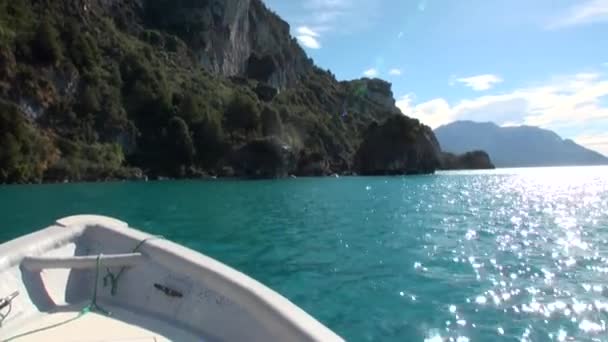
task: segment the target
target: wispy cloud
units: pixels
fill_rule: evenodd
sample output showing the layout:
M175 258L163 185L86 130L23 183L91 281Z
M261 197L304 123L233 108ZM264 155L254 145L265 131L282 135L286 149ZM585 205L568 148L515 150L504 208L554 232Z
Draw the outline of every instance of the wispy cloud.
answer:
M608 0L580 0L577 4L569 8L556 19L549 23L547 28L552 29L588 24L598 22L608 21Z
M320 42L321 34L333 30L337 22L346 12L350 8L352 0L307 0L303 2L300 13L307 13L295 20L291 20L299 24L295 32L296 37L302 46L313 49L319 49L322 47Z
M404 36L404 32L402 31L398 33L397 38L400 39Z
M319 33L310 28L306 26L301 26L297 28L297 33L300 35L305 35L315 37L319 37Z
M367 77L374 78L372 77L377 77L379 73L377 69L373 68L371 68L363 72L363 75Z
M503 81L499 76L491 74L485 74L481 75L455 79L457 80L455 81L461 83L470 88L476 91L483 91L491 89L494 85L502 82ZM453 85L452 81L449 82Z
M306 0L305 3L305 7L317 10L322 9L326 9L345 8L349 7L352 1L353 0Z
M323 37L330 34L353 34L367 28L375 22L379 16L381 5L378 1L366 0L300 0L296 1L276 0L266 0L267 4L272 7L282 7L290 9L280 14L294 27L308 27L318 34ZM287 1L289 5L282 5ZM294 31L294 35L297 35L297 31Z
M313 49L321 49L321 44L317 38L320 37L319 33L310 28L306 26L301 26L296 29L297 34L296 37L302 46Z
M305 0L303 3L303 12L309 14L305 20L305 21L310 22L315 26L332 26L332 29L336 21L348 13L353 7L355 0Z
M577 143L590 148L596 151L601 153L606 156L608 156L608 133L598 133L596 134L584 134L580 135L574 139Z
M409 94L404 96L397 101L397 106L407 115L415 117L433 128L456 120L493 121L500 125L504 124L517 125L523 124L543 127L556 130L591 127L604 127L604 132L608 127L608 105L603 101L608 94L608 77L598 73L579 73L551 79L538 86L516 89L510 92L493 95L487 95L458 101L454 105L442 98L438 98L416 104L413 95Z
M396 68L389 70L389 75L394 76L401 76L402 74L402 70L397 68Z

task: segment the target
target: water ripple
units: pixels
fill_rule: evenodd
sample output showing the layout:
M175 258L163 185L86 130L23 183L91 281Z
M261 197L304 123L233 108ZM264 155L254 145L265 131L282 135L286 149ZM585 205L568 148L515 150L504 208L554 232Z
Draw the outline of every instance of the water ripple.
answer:
M429 177L343 178L245 182L232 181L93 184L0 188L0 212L7 228L0 231L0 238L6 240L42 226L61 216L82 212L108 214L122 218L133 225L164 236L214 257L258 279L290 299L350 341L608 341L608 168L557 168L479 172L452 172Z

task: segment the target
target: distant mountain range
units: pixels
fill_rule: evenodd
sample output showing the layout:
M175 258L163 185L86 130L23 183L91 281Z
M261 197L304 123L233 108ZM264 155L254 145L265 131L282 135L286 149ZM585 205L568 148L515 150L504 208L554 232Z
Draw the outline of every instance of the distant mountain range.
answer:
M434 131L443 151L454 153L462 153L473 150L484 150L489 154L494 164L498 167L560 166L573 165L608 165L608 157L579 145L569 139L563 139L554 132L536 127L527 126L509 127L502 127L490 122L483 123L468 121L457 121L440 127Z

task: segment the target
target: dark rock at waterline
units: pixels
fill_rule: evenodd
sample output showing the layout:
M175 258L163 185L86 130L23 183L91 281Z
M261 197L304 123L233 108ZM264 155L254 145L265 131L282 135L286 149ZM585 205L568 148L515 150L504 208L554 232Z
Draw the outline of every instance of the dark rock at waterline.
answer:
M298 161L296 173L297 176L323 176L328 175L332 173L331 167L329 163L322 154L318 153L301 153Z
M495 168L488 154L484 151L472 151L459 155L443 152L441 155L441 169L448 170L460 170L491 169Z
M381 124L375 124L370 125L358 150L355 157L355 168L360 175L388 175L411 174L424 174L433 173L440 165L440 149L432 131L429 127L423 125L417 120L401 115L394 115Z
M217 175L220 177L226 178L230 178L235 176L235 172L233 168L229 166L225 166L219 169L218 168Z
M234 175L238 177L249 178L278 178L287 177L290 172L294 167L295 163L295 157L291 148L274 137L255 140L250 142L233 152L230 158L230 164L234 171Z

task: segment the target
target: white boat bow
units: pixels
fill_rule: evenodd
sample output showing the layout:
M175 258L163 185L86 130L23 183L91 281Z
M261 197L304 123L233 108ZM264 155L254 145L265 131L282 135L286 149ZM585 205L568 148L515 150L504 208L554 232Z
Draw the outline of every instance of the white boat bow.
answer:
M251 278L213 259L180 245L129 227L127 223L103 216L81 215L60 219L52 226L0 245L0 341L273 341L343 341L340 337L282 296Z

